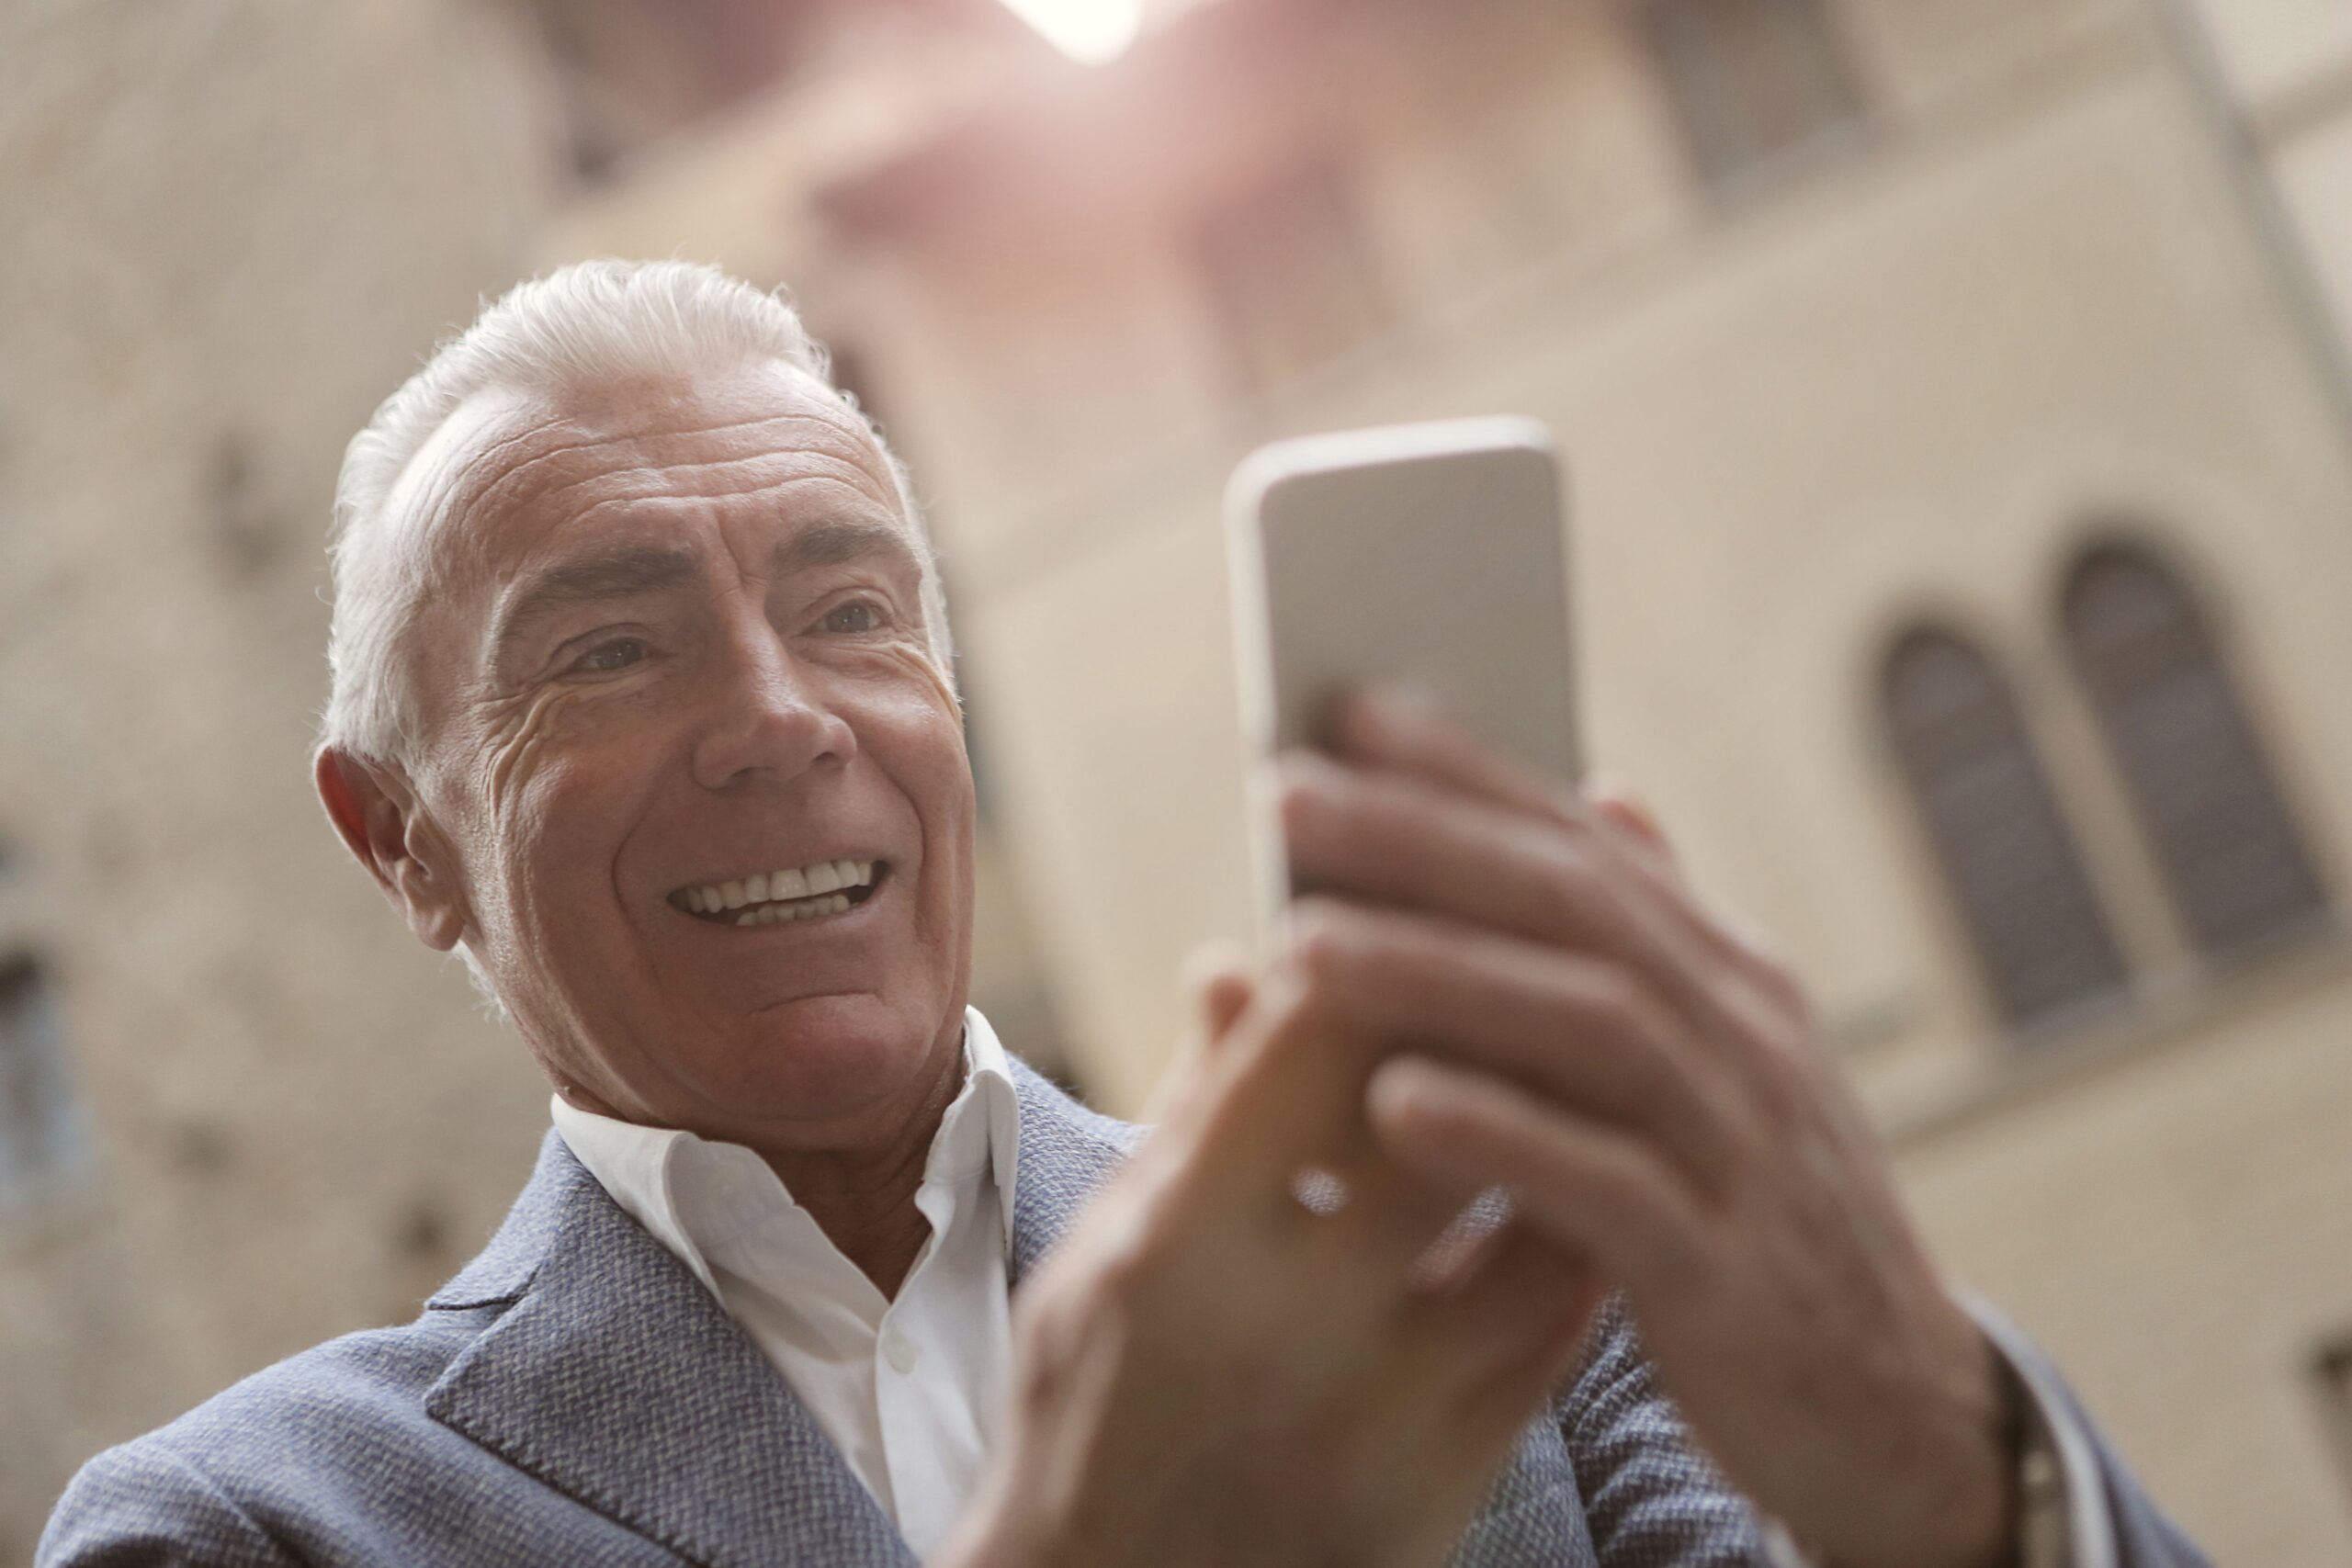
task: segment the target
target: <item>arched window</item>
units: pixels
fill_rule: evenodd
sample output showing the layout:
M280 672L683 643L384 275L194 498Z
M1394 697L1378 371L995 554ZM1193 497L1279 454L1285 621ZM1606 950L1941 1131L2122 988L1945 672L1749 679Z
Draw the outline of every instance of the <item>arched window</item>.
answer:
M2177 578L2154 556L2136 546L2109 542L2086 551L2066 581L2062 601L2063 633L2071 660L2194 946L2209 961L2228 962L2309 930L2329 912L2326 895L2199 608Z
M2021 1031L2120 997L2129 978L2066 825L2004 678L1973 645L1950 631L1924 626L1911 629L1892 648L1883 670L1883 716L1951 897L1997 1011L2008 1027Z
M1850 141L1866 118L1867 104L1839 34L1833 7L1819 0L1645 0L1636 15L1700 175L1714 191L1727 192L1793 159Z

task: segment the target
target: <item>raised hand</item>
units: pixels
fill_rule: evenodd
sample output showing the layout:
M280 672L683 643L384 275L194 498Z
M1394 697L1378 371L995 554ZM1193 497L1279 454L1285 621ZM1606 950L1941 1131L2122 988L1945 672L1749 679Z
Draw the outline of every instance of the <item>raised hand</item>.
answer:
M1803 993L1785 967L1701 905L1638 811L1589 800L1516 769L1443 718L1403 699L1365 697L1342 715L1340 758L1299 757L1286 766L1283 811L1295 873L1323 893L1299 910L1295 960L1350 1022L1420 1043L1379 1068L1367 1091L1379 1145L1400 1165L1453 1191L1499 1182L1513 1189L1523 1222L1585 1257L1627 1296L1660 1376L1716 1461L1761 1504L1842 1566L1997 1563L2011 1535L2004 1389L1990 1348L1939 1277L1902 1212L1876 1143L1835 1067L1818 1050Z
M1356 1564L1397 1568L1442 1562L1516 1438L1573 1361L1597 1292L1562 1250L1526 1233L1504 1236L1436 1285L1418 1265L1468 1191L1406 1174L1378 1151L1362 1114L1366 1083L1403 1021L1333 998L1327 978L1295 963L1280 964L1255 988L1228 973L1203 984L1203 1042L1159 1130L1017 1300L1015 1398L997 1460L943 1562L962 1568ZM1347 1198L1334 1212L1300 1201L1300 1175L1308 1169L1340 1176Z

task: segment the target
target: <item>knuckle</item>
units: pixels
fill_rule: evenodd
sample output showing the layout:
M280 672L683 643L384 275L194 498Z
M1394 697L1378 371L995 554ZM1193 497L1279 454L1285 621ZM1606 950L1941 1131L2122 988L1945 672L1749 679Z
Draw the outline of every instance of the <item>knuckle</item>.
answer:
M1598 961L1585 969L1582 983L1586 1007L1597 1022L1612 1034L1646 1040L1656 1038L1661 1020L1661 1006L1648 986L1623 964Z
M1554 931L1567 931L1582 928L1593 897L1594 861L1589 850L1566 837L1555 838L1539 864L1539 886L1543 915Z
M1311 766L1295 766L1285 772L1277 793L1277 811L1284 833L1295 845L1322 846L1345 830L1348 812L1342 784L1328 763Z
M1811 1002L1792 955L1781 944L1742 919L1718 913L1713 921L1725 944L1753 984L1781 1010L1801 1021L1810 1021Z
M1564 836L1575 840L1589 843L1603 839L1608 831L1602 805L1593 797L1579 795L1571 791L1556 796L1555 810L1558 828Z
M1769 1124L1782 1133L1809 1123L1821 1095L1812 1055L1802 1040L1785 1031L1749 1031L1749 1057L1757 1085L1760 1112Z
M1363 827L1385 840L1419 836L1430 811L1427 803L1400 785L1384 781L1363 785L1353 813Z

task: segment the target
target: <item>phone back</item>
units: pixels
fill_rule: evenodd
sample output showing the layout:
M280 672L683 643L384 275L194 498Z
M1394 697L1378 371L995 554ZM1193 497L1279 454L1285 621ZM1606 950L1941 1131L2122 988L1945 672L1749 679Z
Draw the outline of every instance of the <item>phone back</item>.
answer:
M1227 493L1228 536L1245 727L1258 755L1316 743L1335 699L1350 686L1387 682L1412 687L1505 754L1566 783L1581 774L1570 631L1563 484L1549 432L1530 419L1498 418L1446 421L1302 438L1261 448L1239 466ZM1260 812L1260 858L1269 900L1288 896L1267 812Z

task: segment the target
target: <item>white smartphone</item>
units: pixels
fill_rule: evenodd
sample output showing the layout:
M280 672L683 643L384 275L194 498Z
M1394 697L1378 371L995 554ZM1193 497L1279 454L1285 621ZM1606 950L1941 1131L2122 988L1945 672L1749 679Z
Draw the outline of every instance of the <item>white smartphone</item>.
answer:
M1257 450L1238 467L1227 493L1227 541L1245 732L1260 764L1283 750L1317 744L1337 699L1350 688L1377 682L1408 685L1509 757L1569 784L1581 775L1571 636L1565 487L1550 432L1532 419L1497 417L1423 423L1286 440ZM1262 935L1275 942L1293 890L1265 765L1253 767L1252 849Z

